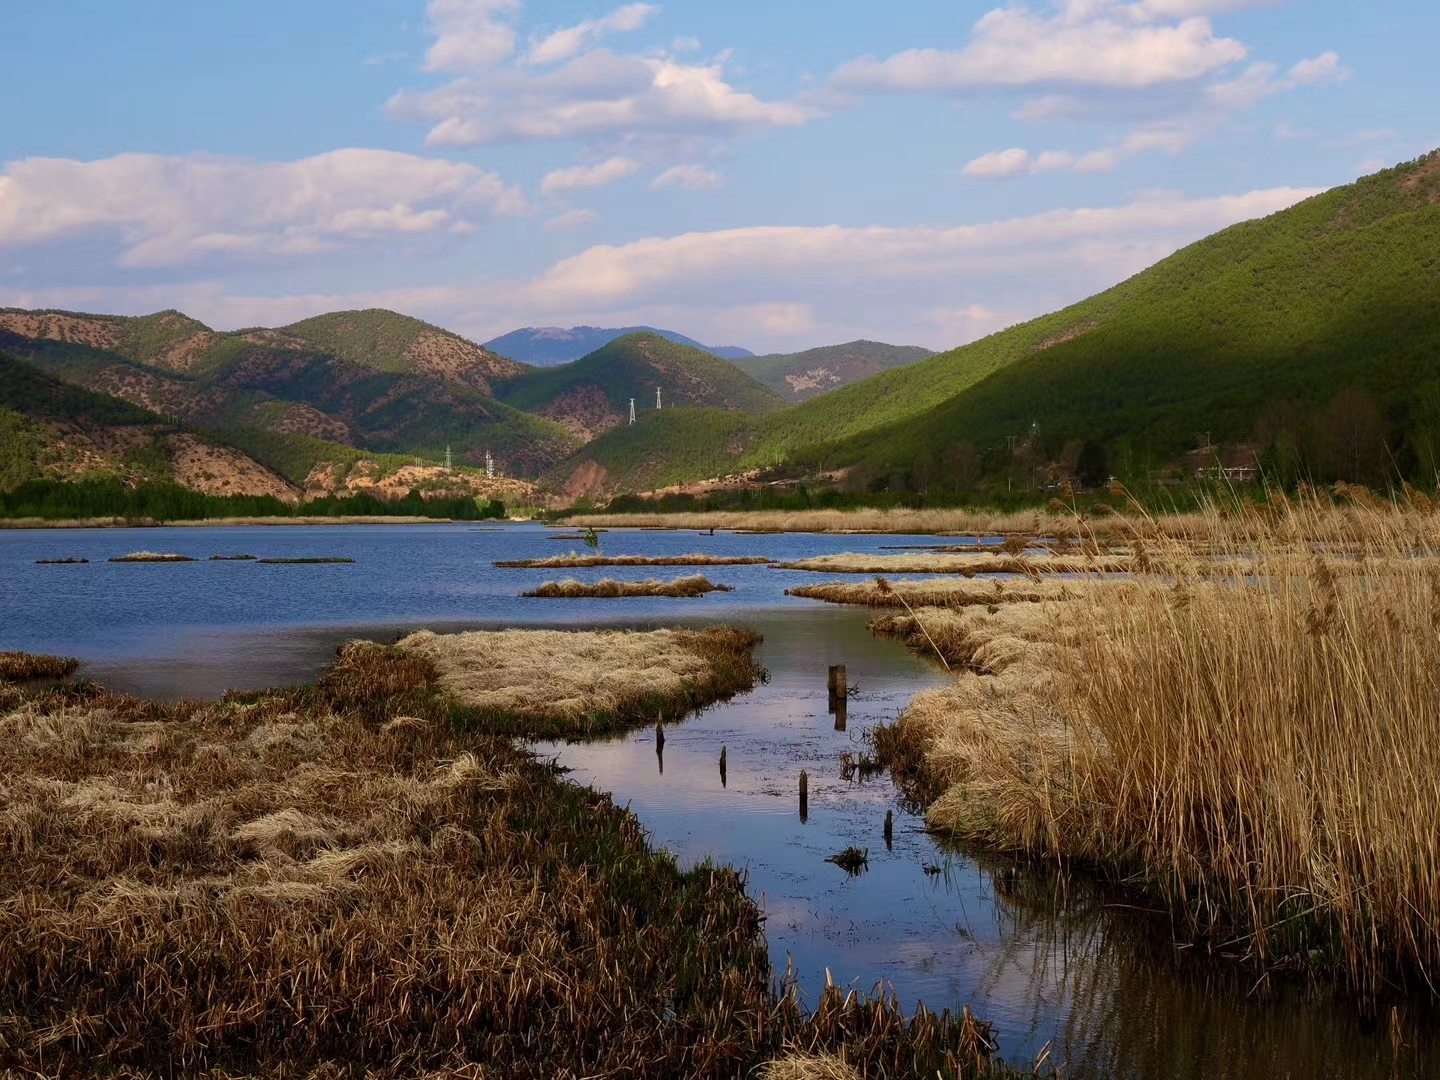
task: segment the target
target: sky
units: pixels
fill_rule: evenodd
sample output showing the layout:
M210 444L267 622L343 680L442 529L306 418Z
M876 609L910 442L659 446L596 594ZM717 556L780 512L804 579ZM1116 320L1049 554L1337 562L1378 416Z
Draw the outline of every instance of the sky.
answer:
M0 0L0 305L136 314L176 307L220 329L283 324L329 310L387 306L483 341L522 325L659 325L714 344L782 352L862 338L947 349L1086 297L1208 234L1440 146L1439 6L1431 0L866 0L625 3L553 0Z

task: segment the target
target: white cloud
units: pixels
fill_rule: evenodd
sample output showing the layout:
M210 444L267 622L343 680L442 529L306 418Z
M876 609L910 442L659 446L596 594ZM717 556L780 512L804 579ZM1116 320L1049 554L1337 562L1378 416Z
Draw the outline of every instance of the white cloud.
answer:
M426 9L429 27L435 39L426 56L426 69L430 71L462 71L488 67L504 60L515 51L516 34L506 17L520 8L520 0L431 0Z
M1349 75L1336 52L1331 51L1314 58L1298 62L1282 77L1276 78L1279 70L1276 64L1261 62L1253 64L1237 78L1211 86L1207 92L1211 102L1224 109L1236 110L1250 107L1266 97L1303 87L1343 82Z
M736 131L801 125L819 114L814 109L792 102L767 102L729 85L721 62L685 64L666 57L622 56L597 48L542 74L514 67L457 80L432 92L398 94L388 106L393 117L430 123L429 146L463 146L503 140L581 139L656 133L679 135L732 133Z
M651 189L677 188L694 191L718 188L723 185L724 179L719 173L702 165L694 164L680 164L667 169L656 177L650 184Z
M599 215L589 209L571 209L547 220L544 225L545 231L561 231L583 227L599 221Z
M969 162L962 171L964 175L975 178L992 179L1007 178L1029 173L1032 165L1031 156L1028 151L1018 148L987 153Z
M1239 41L1216 36L1209 19L1199 14L1172 24L1156 25L1151 21L1162 13L1145 11L1145 5L1126 5L1100 0L1069 0L1047 16L1021 6L992 9L975 24L969 44L960 49L911 49L882 60L867 56L840 67L831 80L842 88L866 91L955 93L990 88L1023 88L1066 84L1129 90L1192 81L1245 58L1248 49Z
M527 58L531 64L550 64L571 58L604 33L613 31L628 32L640 29L650 17L660 10L658 6L645 3L629 3L600 19L583 21L578 24L557 30L531 45Z
M931 277L948 273L988 273L1005 266L1040 265L1062 251L1177 237L1197 238L1206 231L1283 208L1315 192L1283 188L1213 199L1158 199L1105 209L1060 210L988 224L942 228L764 226L641 240L619 246L601 245L559 262L532 284L531 296L561 307L635 300L656 289L672 289L684 282L705 286L794 280L796 274L859 275L862 279Z
M88 162L65 159L32 158L10 163L0 175L0 246L39 244L73 238L113 238L121 244L117 265L131 267L171 266L214 257L249 259L314 254L361 242L391 237L466 231L477 216L520 213L527 209L522 195L495 175L468 164L372 149L343 149L292 162L263 162L229 157L129 154Z
M762 350L801 347L857 338L952 346L1067 304L1110 286L1217 228L1282 209L1313 192L1283 187L1224 198L1196 199L1158 195L1117 207L1062 210L983 224L952 227L762 227L692 233L589 248L531 279L488 279L439 287L296 296L248 296L210 281L173 286L7 291L0 286L0 304L141 312L176 306L218 327L277 325L321 312L354 307L386 307L418 315L482 341L519 325L636 324L669 325L699 338Z
M541 191L545 194L555 194L572 190L606 185L632 175L640 169L640 163L628 157L616 156L594 165L581 165L553 171L547 174L541 182Z

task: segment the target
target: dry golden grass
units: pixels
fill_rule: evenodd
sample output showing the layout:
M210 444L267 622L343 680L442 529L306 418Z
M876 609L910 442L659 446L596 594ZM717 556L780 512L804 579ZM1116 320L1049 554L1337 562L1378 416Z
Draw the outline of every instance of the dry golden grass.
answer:
M625 582L609 579L589 583L571 579L559 582L548 582L521 596L539 598L619 598L644 597L696 598L718 591L733 591L733 587L714 583L702 575L694 575L667 581L652 579L641 582Z
M842 1058L834 1055L793 1054L774 1061L765 1066L760 1073L761 1080L865 1080L862 1075Z
M930 798L929 824L999 847L1104 865L1166 899L1195 936L1223 943L1260 963L1332 969L1364 992L1377 992L1388 979L1431 979L1440 969L1440 748L1432 729L1440 707L1440 599L1435 518L1427 507L1352 506L1345 511L1303 502L1272 506L1241 547L1233 547L1223 519L1204 535L1206 556L1158 531L1136 537L1137 555L1151 571L1128 581L1074 581L1069 602L915 612L949 657L971 669L949 688L917 698L899 724L881 735L882 750ZM879 626L924 647L909 615L882 619ZM1216 576L1215 554L1245 561L1245 575Z
M497 561L494 565L499 568L556 569L590 568L618 566L713 566L766 564L774 561L763 557L730 557L716 556L700 553L672 556L647 556L625 555L611 556L569 554L540 559Z
M197 561L192 557L184 555L140 551L121 556L111 557L107 560L112 563L180 563Z
M1047 552L1028 555L1013 555L998 550L994 553L978 554L915 553L903 554L861 554L849 553L819 556L776 565L775 569L820 572L888 575L909 573L940 574L958 574L965 577L987 574L1014 575L1124 573L1133 570L1133 559L1126 555L1100 554L1062 554Z
M1074 595L1074 588L1063 581L1004 581L992 579L982 583L967 578L948 578L890 581L878 578L867 582L833 582L787 589L787 595L839 604L883 608L900 608L907 604L915 608L936 608L980 606L996 606L1015 603L1037 603L1047 600L1068 598Z
M813 1015L774 990L758 911L735 872L703 865L686 872L647 846L643 826L606 797L565 782L505 739L474 733L437 685L435 668L413 651L355 643L315 687L230 696L216 703L151 704L87 686L28 692L0 684L0 1046L2 1064L26 1075L402 1077L433 1075L530 1079L589 1076L728 1078L751 1073L786 1048L811 1055L842 1054L869 1076L889 1079L985 1067L984 1025L922 1012L907 1020L891 999L864 1000L827 987Z
M848 510L775 511L632 514L580 514L565 519L567 524L582 527L649 528L699 530L718 529L756 532L791 532L979 535L991 536L1018 533L1039 535L1050 531L1049 515L1036 511L1009 513L955 509L905 510L860 509Z
M401 641L397 647L435 664L446 691L490 719L490 729L512 731L515 723L561 736L575 736L681 717L692 710L750 688L765 675L751 655L758 635L722 626L703 630L617 631L514 630L438 635L424 630Z
M49 655L9 651L0 651L0 682L20 682L38 679L59 679L68 677L78 668L76 659Z

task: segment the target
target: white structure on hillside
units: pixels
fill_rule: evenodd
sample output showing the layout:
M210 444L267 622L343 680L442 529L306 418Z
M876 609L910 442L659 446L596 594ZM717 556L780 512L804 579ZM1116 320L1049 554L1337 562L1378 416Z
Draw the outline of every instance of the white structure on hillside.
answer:
M451 448L449 444L447 444L445 455L445 469L450 472L453 468L453 462Z
M632 425L637 422L636 409L636 400L632 397L629 404L629 423Z
M487 449L485 456L485 466L487 478L495 478L495 466L493 457L491 452Z
M656 396L656 405L657 411L662 410L661 392L661 388L657 385Z

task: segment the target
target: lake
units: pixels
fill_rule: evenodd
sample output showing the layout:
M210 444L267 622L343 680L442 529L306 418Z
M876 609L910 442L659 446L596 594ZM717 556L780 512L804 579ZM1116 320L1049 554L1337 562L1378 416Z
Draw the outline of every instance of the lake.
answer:
M688 568L605 568L563 572L495 569L492 562L585 550L538 525L435 525L0 531L0 647L78 656L82 674L118 690L159 697L213 697L223 690L310 681L353 636L389 640L423 627L439 631L521 625L646 627L730 622L765 634L759 657L772 674L768 684L668 729L662 754L651 730L604 742L535 745L534 750L633 809L656 842L687 864L705 858L741 867L767 918L767 936L777 972L791 968L810 1000L826 978L867 991L883 980L906 1005L970 1010L995 1024L1007 1059L1030 1061L1047 1046L1070 1077L1279 1078L1390 1078L1390 1029L1324 989L1299 987L1174 948L1164 917L1128 909L1086 883L981 853L949 849L924 832L886 777L842 780L840 755L863 751L865 729L897 716L914 694L942 683L943 671L865 629L870 612L785 597L786 587L828 577L756 566L704 567L707 576L736 590L699 599L543 600L518 596L546 579L680 576ZM603 553L757 555L787 559L934 541L930 538L619 531L601 535ZM1440 1062L1430 1013L1402 1012L1414 1063ZM842 662L856 691L842 723L827 709L826 668ZM207 561L217 553L275 557L353 557L354 565L279 565ZM113 564L104 560L138 550L185 554L201 561L180 564ZM868 850L868 867L854 877L825 859L850 845ZM808 813L800 817L798 777L809 773ZM40 566L35 559L88 558L89 564ZM886 810L896 817L891 846L882 837Z

